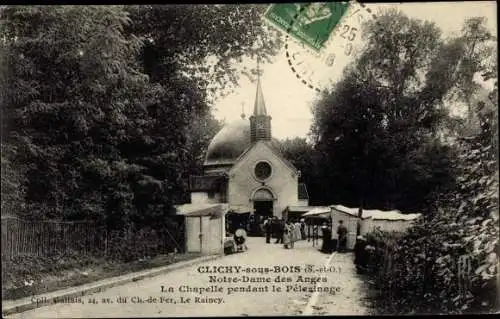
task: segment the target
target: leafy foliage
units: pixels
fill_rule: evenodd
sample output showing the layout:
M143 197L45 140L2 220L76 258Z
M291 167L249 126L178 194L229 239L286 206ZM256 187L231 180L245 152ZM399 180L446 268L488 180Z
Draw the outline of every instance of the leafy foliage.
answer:
M103 169L108 168L119 152L118 146L123 135L118 134L126 128L126 113L128 109L136 107L137 103L130 97L134 92L143 94L147 78L135 71L132 58L141 44L136 39L123 36L122 27L128 20L125 12L116 7L87 7L83 9L72 7L8 7L2 11L9 80L6 84L7 93L5 103L9 129L4 141L19 147L17 161L31 164L26 168L27 186L26 194L29 213L34 216L59 217L65 214L71 216L77 211L87 218L103 212L105 200L96 205L87 197L88 189L99 190L92 179L83 177L85 168L93 163L100 163ZM110 185L103 184L103 189Z
M455 184L447 190L439 192L430 212L423 221L414 227L403 237L395 240L386 235L379 237L376 241L388 249L378 252L378 260L386 260L379 265L378 287L384 297L379 300L382 311L389 313L469 313L498 311L499 253L499 216L498 195L499 183L498 172L498 116L496 102L492 100L487 104L483 102L469 108L478 120L477 126L478 130L458 130L459 139L450 144L457 150L457 156L449 164L456 168L457 176ZM467 125L476 125L469 121ZM489 74L493 79L496 74Z
M241 74L234 70L232 63L242 57L260 55L263 59L278 51L280 40L270 41L269 33L259 19L263 6L205 6L147 6L29 6L4 7L0 12L2 24L1 34L2 66L3 107L2 178L2 208L8 203L14 213L34 218L91 219L105 224L109 229L124 230L167 222L173 211L172 205L186 200L186 177L198 171L203 152L220 125L210 114L210 104L214 96L212 88L218 92L236 82ZM216 61L215 66L207 67L206 62L211 59Z
M243 57L248 57L253 59L257 57L270 61L270 57L276 55L283 42L282 35L265 24L261 18L268 5L254 5L176 5L172 6L154 5L132 6L128 8L134 22L131 31L145 38L145 43L142 54L142 60L145 72L155 81L164 81L170 78L173 70L177 71L194 81L197 87L205 89L197 93L208 93L210 99L230 93L230 88L237 84L239 76L243 74L249 76L256 70L246 70L238 71L232 62L241 62Z
M326 191L320 199L325 203L342 202L348 205L425 212L435 193L452 185L454 172L449 163L454 156L454 150L440 142L437 132L447 114L442 105L442 101L449 87L438 88L443 80L435 75L445 76L452 71L453 59L446 59L441 55L444 44L440 37L440 31L434 24L411 19L399 12L391 10L365 25L365 48L354 64L346 69L343 78L329 93L325 93L313 109L314 119L312 131L316 143L315 148L321 153L318 166L321 171L318 177Z
M280 141L281 153L286 158L301 172L300 181L306 184L309 194L316 194L321 189L318 189L316 181L317 168L316 166L318 153L314 150L313 145L304 138L295 138L293 139L287 139ZM314 205L314 202L310 201L310 205Z
M499 310L497 284L499 274L498 269L498 257L500 253L498 217L498 172L493 161L487 157L490 146L469 145L458 160L463 171L460 177L460 187L439 202L442 206L438 212L410 230L408 234L398 241L388 245L390 249L386 252L385 258L391 259L392 267L389 271L379 273L379 287L385 295L390 294L393 298L382 298L381 303L384 312L395 313L436 313L489 312ZM385 237L379 240L386 243Z
M444 40L439 29L431 23L411 19L396 10L388 10L376 19L367 23L364 30L365 48L355 62L345 70L343 78L330 92L326 92L313 109L314 119L312 133L318 158L316 179L325 191L320 196L323 203L341 202L347 205L390 209L395 208L405 212L422 212L426 217L404 235L381 233L370 234L369 240L375 248L371 266L378 270L376 283L380 291L379 310L384 313L399 314L430 313L459 313L498 310L498 237L498 128L496 66L494 55L495 39L484 26L484 18L466 19L461 36ZM451 117L446 107L457 102L465 103L468 111L465 117ZM495 81L494 89L490 92L478 81L478 77L485 81Z

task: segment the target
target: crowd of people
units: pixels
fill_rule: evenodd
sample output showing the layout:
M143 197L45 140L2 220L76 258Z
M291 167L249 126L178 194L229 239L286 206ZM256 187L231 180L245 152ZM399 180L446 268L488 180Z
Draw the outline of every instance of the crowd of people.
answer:
M272 216L274 217L269 217L264 221L263 226L266 237L266 243L271 243L271 239L274 238L276 239L275 243L277 244L280 243L284 245L284 248L288 249L293 248L296 241L306 239L306 234L305 230L306 226L304 220L290 219L286 221L282 218L278 218L277 216Z
M289 219L279 218L275 216L265 218L262 216L251 216L246 222L241 221L234 223L228 223L227 227L236 229L240 228L247 229L248 234L260 236L264 232L266 239L266 243L270 244L272 239L275 239L275 244L283 244L285 249L289 249L293 248L296 241L307 239L306 232L306 224L304 219ZM335 240L332 239L332 226L331 219L329 223L324 222L321 227L322 238L323 238L321 250L326 253L330 253L334 251L343 252L347 252L347 238L348 230L341 219L336 230L337 235Z
M292 219L285 221L284 219L273 216L266 219L263 224L263 228L266 236L266 243L271 243L272 238L276 239L275 244L282 243L286 249L294 248L294 243L297 241L306 239L306 225L304 219L297 220ZM339 252L345 252L346 250L347 235L348 231L342 220L340 220L337 230L337 240L333 241L332 238L332 233L331 225L325 222L321 227L323 240L323 245L321 249L323 252L330 253L336 250Z

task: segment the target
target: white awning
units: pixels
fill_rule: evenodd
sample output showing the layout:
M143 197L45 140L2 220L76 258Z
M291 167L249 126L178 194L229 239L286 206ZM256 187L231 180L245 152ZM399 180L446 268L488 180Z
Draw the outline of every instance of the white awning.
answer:
M227 204L218 203L216 204L191 204L175 205L177 215L181 215L189 217L204 216L220 215L226 211L227 211Z
M357 217L359 212L359 208L352 208L341 205L334 205L330 206L333 210L347 214L353 216ZM366 212L366 210L363 210L363 212Z
M306 217L320 216L329 217L331 210L329 207L321 207L319 206L314 208L301 216Z
M287 206L287 211L295 213L306 213L315 208L315 206Z
M371 218L374 220L402 220L406 221L413 220L418 218L422 215L420 214L403 214L398 211L390 211L370 210L364 210L363 213L363 219L366 218Z
M397 210L384 211L380 210L370 209L362 209L362 219L371 218L374 220L413 220L421 216L421 214L404 214ZM333 205L330 207L336 211L348 214L352 216L358 216L359 212L359 208L352 208L341 205Z

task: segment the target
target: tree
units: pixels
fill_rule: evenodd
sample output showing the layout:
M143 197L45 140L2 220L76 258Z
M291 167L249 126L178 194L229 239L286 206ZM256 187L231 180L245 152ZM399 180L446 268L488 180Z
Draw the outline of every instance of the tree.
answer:
M481 130L479 126L480 120L476 109L479 103L484 104L487 108L482 110L491 109L495 101L495 88L492 92L488 92L484 84L488 82L495 82L497 77L497 66L496 39L485 25L486 21L484 17L474 17L468 19L464 22L461 35L451 39L443 46L442 60L449 56L455 56L452 71L447 79L448 84L446 100L449 105L454 106L462 104L466 107L466 111L464 115L459 115L452 119L454 125L451 128L451 133L456 137L477 134ZM440 78L439 69L436 69L436 78ZM497 87L497 83L493 83L493 87Z
M498 289L498 258L500 254L499 237L498 194L499 183L498 176L497 152L492 152L491 138L494 133L482 124L482 133L472 137L462 138L457 142L460 149L453 163L457 168L457 183L447 191L440 194L440 201L433 214L419 222L397 241L386 258L391 259L392 270L380 282L380 287L383 298L381 305L384 312L397 313L472 313L497 311L499 306ZM391 300L385 297L390 294L397 297Z
M206 76L214 74L221 90L229 83L220 77L225 72L238 80L231 61L246 54L261 54L264 58L275 50L280 41L266 42L261 50L251 48L261 33L262 27L258 19L262 7L242 6L237 10L232 6L90 6L84 8L71 6L4 7L0 12L2 24L1 36L5 73L2 123L6 133L2 142L3 168L20 164L15 169L23 178L2 175L2 180L17 180L27 193L13 198L25 197L27 205L24 212L39 218L91 219L105 222L109 227L120 229L136 224L155 224L173 212L173 204L185 198L184 177L195 169L207 139L201 139L199 144L193 143L197 137L214 135L217 125L210 113L210 99L207 93L213 81ZM209 57L218 61L214 69L207 68L204 64ZM192 130L197 123L206 123L206 129ZM250 27L255 19L257 27ZM2 192L13 193L2 187Z
M171 6L159 5L151 5L131 6L127 8L131 15L134 22L129 31L146 39L143 50L142 59L144 69L154 82L166 83L172 74L178 75L183 74L193 80L198 88L203 89L199 93L208 94L211 98L229 93L228 86L237 84L240 75L249 73L239 71L233 62L241 62L243 57L258 58L270 61L270 58L278 53L284 41L281 33L267 26L263 21L262 17L267 7L263 5L175 5Z
M312 144L307 142L305 138L296 137L292 139L288 138L280 141L281 153L287 159L301 172L300 181L306 184L310 198L309 199L310 204L313 205L317 200L317 192L321 191L316 186L316 171L317 153L314 149Z
M382 244L387 252L380 254L390 267L388 271L379 272L378 288L381 292L381 310L385 313L470 313L498 311L498 257L500 253L498 214L498 126L497 99L489 99L497 93L495 60L489 65L483 63L491 58L489 50L474 51L468 49L484 47L487 43L480 39L487 39L485 29L481 27L482 19L474 18L466 21L463 35L443 43L427 74L427 81L432 84L421 96L443 97L434 102L440 105L452 96L465 102L468 108L464 123L457 123L455 139L445 142L455 155L440 163L452 168L456 179L446 187L434 189L435 200L430 202L428 214L406 233L395 241L387 239L391 234L384 234ZM442 140L432 140L438 145L426 152L412 151L412 160L404 162L413 166L420 161L423 173L437 173L426 168L434 168L439 161L437 150L443 149ZM495 82L492 90L488 90L477 82L478 74ZM429 179L423 174L417 174L419 178ZM471 118L477 119L477 123L471 122Z
M4 137L8 131L3 120L2 120L1 127L2 140L1 147L1 197L1 210L2 214L14 214L18 211L21 210L24 203L24 193L23 184L24 172L22 171L23 167L20 163L13 163L12 160L15 156L17 149L14 145L4 143ZM7 70L6 66L7 62L4 46L0 46L0 88L6 88ZM6 100L5 90L1 90L0 97L0 106L2 106L2 119L5 117L5 109L4 107Z
M313 109L314 119L312 134L317 142L315 146L321 154L320 165L323 188L330 190L323 198L324 202L336 201L350 205L392 209L396 208L406 211L418 211L425 210L437 189L449 187L453 182L453 169L448 164L454 152L438 140L439 129L447 114L442 102L444 96L449 90L436 75L446 78L453 71L452 67L458 56L448 56L446 61L441 55L445 45L440 36L441 32L434 24L409 18L395 10L388 10L376 19L367 23L364 28L365 47L361 54L354 63L345 70L343 79L329 92L325 94Z
M177 148L185 150L185 156L177 158L179 165L174 171L179 173L176 180L176 201L181 202L187 200L187 181L190 174L198 174L202 166L202 159L209 143L220 127L210 113L211 105L217 97L226 94L242 74L233 65L244 57L268 59L277 53L282 43L280 34L268 28L261 20L265 7L254 5L182 5L170 6L154 5L152 6L130 6L126 8L131 14L133 22L128 31L145 40L139 59L144 73L148 74L151 81L163 87L172 87L183 103L171 103L163 105L171 113L164 119L170 119L163 127L163 132L157 132L161 136L168 136L177 130L183 142ZM166 163L157 166L163 167Z
M187 133L188 137L187 142L187 147L190 151L189 158L189 167L188 171L192 174L203 174L202 169L207 149L214 136L218 133L223 126L221 121L217 120L210 114L202 114L200 115L195 115L187 129Z
M484 17L474 17L466 20L462 29L462 35L456 40L461 42L463 52L460 60L457 65L456 76L456 93L459 98L467 102L468 108L467 118L470 122L473 115L473 107L470 100L474 92L480 88L480 85L476 82L474 78L476 74L482 74L488 71L489 63L496 54L493 54L495 50L494 42L495 38L491 32L485 26L486 21Z
M68 217L78 212L78 218L92 218L103 213L107 195L106 185L95 184L95 180L87 178L82 170L91 163L97 161L106 169L117 159L120 136L119 132L126 126L126 111L138 105L134 94L143 93L147 78L136 71L133 58L141 44L135 37L125 37L122 32L123 25L129 22L126 14L121 7L10 7L2 9L2 39L7 58L8 78L6 82L5 123L8 129L3 142L20 148L15 160L26 163L27 169L26 199L29 206L28 213L40 217Z

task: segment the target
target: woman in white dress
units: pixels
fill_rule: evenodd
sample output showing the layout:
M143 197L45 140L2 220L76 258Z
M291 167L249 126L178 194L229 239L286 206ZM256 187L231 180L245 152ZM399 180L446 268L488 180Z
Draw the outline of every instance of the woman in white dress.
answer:
M295 232L294 238L295 236L295 241L298 241L302 239L301 228L300 222L297 219L294 224L294 234Z

